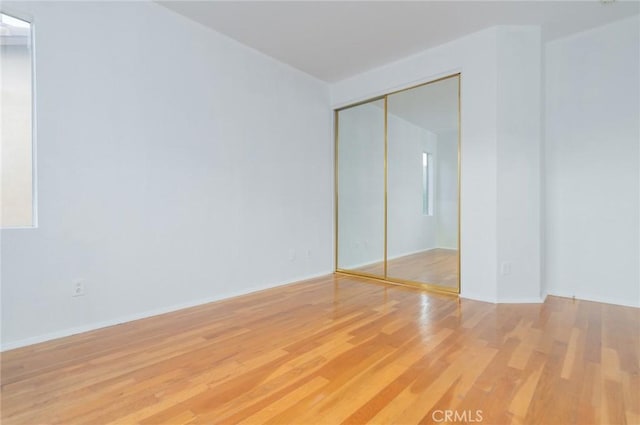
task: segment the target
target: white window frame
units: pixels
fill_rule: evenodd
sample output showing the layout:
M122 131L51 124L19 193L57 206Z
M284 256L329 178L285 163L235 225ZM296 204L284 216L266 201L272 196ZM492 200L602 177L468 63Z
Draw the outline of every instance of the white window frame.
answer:
M38 228L38 187L37 183L38 179L37 172L37 137L36 92L36 43L34 19L30 16L0 7L0 14L25 22L29 24L29 28L31 80L31 178L32 190L31 209L32 211L31 224L23 226L5 226L0 222L0 229L4 230L17 229L34 229Z

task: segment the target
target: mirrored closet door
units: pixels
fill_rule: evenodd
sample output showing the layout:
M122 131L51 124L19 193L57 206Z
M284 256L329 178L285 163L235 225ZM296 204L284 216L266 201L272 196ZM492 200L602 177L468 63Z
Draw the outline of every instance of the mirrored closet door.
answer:
M336 153L337 210L337 231L336 262L338 270L346 270L374 277L384 277L384 259L385 243L384 239L385 183L384 167L385 161L385 111L384 100L376 100L341 110L337 115L336 129L338 142Z
M390 282L430 288L448 292L460 293L459 226L459 122L460 75L455 75L383 96L373 101L336 110L336 218L337 224L336 263L338 272L378 277Z

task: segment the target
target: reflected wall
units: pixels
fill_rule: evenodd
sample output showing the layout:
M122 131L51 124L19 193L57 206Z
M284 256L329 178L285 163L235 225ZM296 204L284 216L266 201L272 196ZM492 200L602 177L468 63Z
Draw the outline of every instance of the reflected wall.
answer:
M340 109L336 113L336 220L337 224L336 257L336 269L341 272L374 276L391 282L431 287L449 292L459 293L459 140L460 78L457 74L440 80L386 95L372 101Z
M459 138L458 125L458 77L421 86L389 95L387 100L388 130L388 211L387 230L388 238L387 279L437 285L457 290L459 283L458 262L458 142Z
M338 134L337 155L337 269L356 270L379 277L384 277L384 252L385 248L384 233L384 199L385 123L384 100L378 100L341 110L336 114Z

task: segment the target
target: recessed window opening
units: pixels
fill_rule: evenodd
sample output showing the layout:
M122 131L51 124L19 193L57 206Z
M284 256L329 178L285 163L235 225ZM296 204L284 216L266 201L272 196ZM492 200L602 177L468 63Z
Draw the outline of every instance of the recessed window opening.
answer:
M433 160L432 154L427 152L422 152L422 170L423 214L429 216L433 216Z
M2 71L0 75L1 96L0 191L0 226L6 228L35 227L34 176L33 160L34 156L33 129L33 53L31 24L24 20L0 12L0 64Z

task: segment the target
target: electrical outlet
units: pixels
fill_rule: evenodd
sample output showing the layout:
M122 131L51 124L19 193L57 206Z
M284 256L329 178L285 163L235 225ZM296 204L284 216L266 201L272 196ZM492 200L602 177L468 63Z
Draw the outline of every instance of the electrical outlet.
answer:
M501 264L501 268L500 270L502 275L509 275L511 272L511 263L509 262L504 262Z
M75 297L84 296L85 294L85 285L83 280L75 280L73 284L73 289L72 296Z

